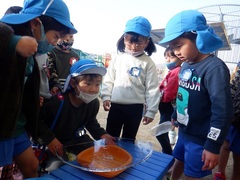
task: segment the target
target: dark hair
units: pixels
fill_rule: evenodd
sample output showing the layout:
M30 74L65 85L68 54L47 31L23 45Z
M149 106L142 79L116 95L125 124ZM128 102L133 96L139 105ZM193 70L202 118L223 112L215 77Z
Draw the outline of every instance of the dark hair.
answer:
M165 57L169 51L171 55L172 56L177 57L174 53L171 47L169 46L165 49L164 54Z
M99 77L103 77L101 75L97 74L83 74L85 75L81 75L74 78L74 79L77 83L82 81L83 80L87 79L90 80L90 81L95 79Z
M53 30L57 31L61 33L61 35L69 34L70 33L70 29L53 18L49 16L43 15L39 17L41 21L43 24L45 32L50 31L48 30Z
M196 42L197 34L196 32L192 31L191 32L187 32L183 33L180 37L179 35L179 38L186 38L195 43Z
M30 25L27 21L26 23L20 24L7 24L13 28L14 32L15 35L26 36L33 36Z
M4 14L4 15L9 14L13 14L11 13L18 14L23 8L19 6L18 6L12 6L8 8Z
M51 30L54 30L60 32L61 36L62 36L69 33L70 31L70 29L59 22L53 18L49 16L42 15L39 17L44 27L45 33ZM15 35L19 35L24 36L24 35L33 36L30 25L30 23L28 22L21 24L9 24L7 25L11 26L14 30Z
M156 48L155 44L153 42L151 37L150 36L148 45L144 50L146 53L147 51L148 56L151 56L154 51L155 53L157 49ZM124 37L126 35L124 33L119 39L117 42L117 50L120 52L125 52L125 50ZM131 40L132 42L136 42L138 41L138 37L142 35L139 35L139 34L132 32L127 32L129 33L125 33L128 34L132 35L132 39Z

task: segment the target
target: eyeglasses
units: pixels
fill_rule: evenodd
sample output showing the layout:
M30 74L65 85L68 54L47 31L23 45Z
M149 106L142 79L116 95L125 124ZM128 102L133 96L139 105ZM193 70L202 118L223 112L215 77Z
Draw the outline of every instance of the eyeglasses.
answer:
M130 47L134 47L133 46L137 49L140 49L145 48L146 42L131 42L124 40L126 41L124 41L126 46Z

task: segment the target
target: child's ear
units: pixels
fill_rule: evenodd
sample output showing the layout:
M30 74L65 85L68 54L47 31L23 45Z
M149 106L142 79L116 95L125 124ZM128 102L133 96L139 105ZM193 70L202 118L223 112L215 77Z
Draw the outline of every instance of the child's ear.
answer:
M41 23L42 23L40 19L38 18L36 18L30 21L30 26L34 35L34 37L38 40L42 39L41 38Z
M70 85L73 87L71 88L75 88L77 84L75 79L70 79Z
M42 24L41 20L39 18L35 18L31 20L30 23L31 29L35 29L41 24Z

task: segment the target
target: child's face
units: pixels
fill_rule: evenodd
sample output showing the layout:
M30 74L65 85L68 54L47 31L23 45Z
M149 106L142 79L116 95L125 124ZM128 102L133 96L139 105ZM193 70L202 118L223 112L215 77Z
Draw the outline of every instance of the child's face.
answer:
M195 44L190 39L184 38L178 38L170 42L169 46L171 47L175 55L182 61L191 62L195 62L199 61L199 55L200 53Z
M102 78L99 74L99 76L92 78L88 76L82 80L77 83L77 85L80 91L85 92L83 93L94 94L98 94L100 90L100 86L102 82Z
M51 30L47 32L46 31L46 36L49 43L50 44L54 46L56 46L59 38L61 38L61 33L57 31Z
M42 32L41 26L41 22L40 22L39 18L35 18L34 20L30 21L30 24L33 31L33 34L36 39L36 40L40 40L42 37L42 33L45 33L45 35L47 39L48 43L54 46L58 45L57 44L57 41L62 37L62 33L58 31L54 30L50 30L46 32Z
M141 51L145 49L148 44L149 41L148 38L144 37L139 35L139 36L136 42L134 41L133 43L133 36L129 34L126 34L124 38L124 43L126 48L131 51L134 52Z
M171 52L172 51L168 51L165 56L165 59L167 63L176 62L178 61L178 58L177 57L172 55Z
M66 35L58 40L58 43L61 43L62 41L69 42L74 42L74 38L73 34L66 34Z

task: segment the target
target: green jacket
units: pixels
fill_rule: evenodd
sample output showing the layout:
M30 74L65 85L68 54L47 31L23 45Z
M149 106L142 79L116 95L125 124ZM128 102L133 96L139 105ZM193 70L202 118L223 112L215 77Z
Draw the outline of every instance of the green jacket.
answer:
M21 36L15 36L13 29L9 26L5 24L0 22L0 68L1 66L0 75L0 82L1 86L0 91L0 122L1 126L0 135L0 140L6 139L11 137L15 129L16 123L19 116L21 109L25 115L27 119L26 129L34 136L36 132L36 126L38 117L39 109L39 91L40 79L39 70L35 59L33 72L24 85L25 73L27 59L21 56L16 53L16 45Z

